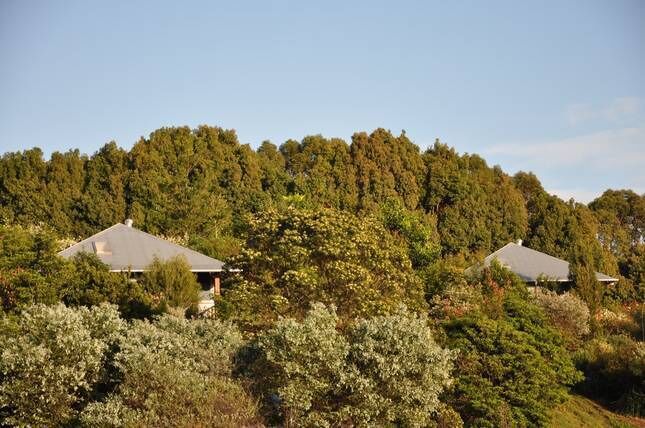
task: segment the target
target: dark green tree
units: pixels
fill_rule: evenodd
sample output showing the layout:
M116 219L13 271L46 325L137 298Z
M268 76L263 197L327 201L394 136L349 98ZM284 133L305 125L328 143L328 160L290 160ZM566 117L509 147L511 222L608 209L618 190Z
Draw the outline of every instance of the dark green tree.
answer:
M46 186L45 194L49 216L47 222L48 226L55 230L62 236L76 236L79 232L77 217L78 201L83 192L85 173L84 167L87 160L85 156L81 156L78 149L64 153L54 152L47 164L47 169L45 178Z
M460 155L453 149L436 141L433 147L426 151L424 158L426 169L424 206L427 212L437 216L437 228L441 237L441 242L444 255L468 255L472 253L484 254L493 251L509 242L523 237L526 233L527 215L522 196L511 180L499 167L489 168L484 160L476 155Z
M368 135L364 132L356 133L352 136L351 155L355 170L358 189L359 207L364 210L370 211L376 209L380 203L391 197L400 197L407 208L414 209L418 207L423 195L424 164L418 146L414 145L403 132L397 138L388 130L380 128Z
M82 237L92 234L125 220L127 216L127 204L126 185L129 177L128 156L126 151L118 147L115 142L110 142L89 158L86 164L83 188L78 205L77 214L79 225L76 231L77 236Z
M355 210L357 203L357 193L355 170L348 146L342 139L327 139L318 135L305 137L302 142L288 141L281 148L281 152L285 156L287 171L292 178L291 193L304 195L308 200L315 204L328 207L349 210Z
M0 160L0 220L4 223L16 223L24 225L35 224L46 221L49 213L47 205L45 177L47 172L47 166L40 149L35 148L27 151L5 153Z

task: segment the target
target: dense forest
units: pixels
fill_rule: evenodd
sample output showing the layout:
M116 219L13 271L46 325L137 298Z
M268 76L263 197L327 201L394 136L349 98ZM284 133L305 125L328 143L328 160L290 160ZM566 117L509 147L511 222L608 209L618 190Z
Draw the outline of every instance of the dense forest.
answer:
M641 417L645 412L645 348L642 323L645 292L645 197L630 190L608 190L588 205L550 195L531 171L510 175L475 154L461 154L439 141L423 152L405 135L381 129L353 134L351 142L317 135L277 146L265 140L256 150L239 142L233 130L205 126L158 129L126 151L111 141L90 157L74 149L45 159L40 148L5 154L0 159L0 300L4 314L0 331L0 417L6 425L181 426L541 426L548 425L550 411L575 391L623 413ZM66 262L55 255L62 247L127 219L132 218L136 228L183 244L241 269L227 278L210 319L186 319L197 285L180 259L158 264L136 282L108 270L97 258L83 255ZM520 239L528 247L570 261L573 289L563 290L547 285L531 292L518 278L497 264L469 277L463 270L509 242ZM621 279L608 287L595 280L596 270Z

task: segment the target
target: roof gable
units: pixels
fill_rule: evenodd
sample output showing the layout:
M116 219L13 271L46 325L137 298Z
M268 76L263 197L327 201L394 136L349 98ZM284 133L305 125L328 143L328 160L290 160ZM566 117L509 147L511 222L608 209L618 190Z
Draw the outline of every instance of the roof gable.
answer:
M124 224L118 223L58 253L61 257L70 258L80 252L86 252L96 254L99 259L109 266L111 271L125 271L140 272L145 270L154 261L155 257L164 260L181 255L185 257L193 272L215 272L222 271L224 263L193 250L173 243Z
M569 262L532 249L514 243L510 243L486 257L483 262L484 266L489 266L492 261L497 259L500 264L515 273L525 282L536 282L540 279L545 278L555 281L564 282L569 282ZM598 281L607 282L615 282L619 280L602 273L596 272L596 277Z

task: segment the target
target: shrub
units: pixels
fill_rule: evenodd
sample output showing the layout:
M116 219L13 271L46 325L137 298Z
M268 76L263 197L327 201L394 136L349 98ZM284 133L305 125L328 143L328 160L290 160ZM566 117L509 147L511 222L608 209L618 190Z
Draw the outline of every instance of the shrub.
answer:
M155 361L155 356L152 352L144 358L130 361L115 394L109 396L105 402L94 402L81 413L80 421L83 425L91 427L98 426L156 426L179 427L206 426L229 427L250 426L259 424L255 402L238 383L229 378L218 376L210 376L188 370L168 360Z
M445 326L451 346L460 351L456 364L456 384L451 401L456 410L458 410L467 426L482 426L491 427L515 424L520 426L537 425L545 422L547 409L564 397L565 389L556 365L533 344L528 334L517 330L506 321L494 320L479 316L475 316L451 321ZM571 383L577 379L570 379L567 383Z
M559 294L539 287L533 288L533 296L536 303L544 312L550 321L570 343L575 343L581 339L590 332L589 323L589 310L586 305L581 299L574 295L569 293Z
M81 413L80 422L88 426L247 426L258 424L256 404L240 384L231 378L232 359L242 343L241 335L232 325L212 320L198 320L192 321L164 314L152 323L147 321L135 321L120 343L120 349L113 359L119 381L115 389L101 402L92 403Z
M455 366L455 388L447 396L449 404L460 413L466 426L516 426L539 425L545 422L547 410L566 397L567 388L581 379L566 349L562 336L549 325L542 310L532 303L525 286L518 283L516 279L494 267L482 276L479 283L472 284L472 294L458 293L457 303L466 302L470 304L470 311L444 311L442 325L448 347L459 351ZM453 307L451 295L437 300L441 302L447 300Z
M333 309L328 310L322 304L314 305L304 320L300 323L293 319L285 319L278 322L274 327L261 335L256 344L259 355L252 368L258 391L265 400L269 400L269 412L277 413L286 426L335 425L342 421L341 411L344 397L349 393L345 389L347 372L346 361L349 348L347 341L337 330L338 317Z
M348 413L357 425L374 426L427 426L430 422L432 414L438 409L439 403L438 397L451 382L450 372L452 367L453 353L443 349L436 344L426 318L414 315L403 309L395 314L357 321L349 333L350 349L348 357L353 376L349 377L351 384L350 404Z
M159 302L159 307L165 311L168 307L184 311L199 301L199 292L201 288L196 279L194 274L190 271L190 266L184 257L178 256L165 261L162 261L156 258L143 274L142 283L146 292L156 296Z
M137 318L150 317L154 313L150 296L145 293L141 284L130 280L127 274L121 274L109 271L109 267L100 260L96 255L84 252L80 252L71 259L71 270L69 278L61 288L61 297L64 303L75 306L81 305L86 306L97 305L103 302L107 302L118 305L121 313L126 318Z
M198 372L206 375L225 374L230 374L233 356L242 344L242 337L238 330L229 323L212 320L188 320L168 315L164 315L157 318L154 323L147 321L134 321L120 345L120 351L115 359L118 367L124 372L128 372L130 363L147 358L171 361L188 371Z
M19 226L0 225L0 305L5 312L13 311L22 307L38 303L47 304L56 304L59 300L61 287L66 283L70 276L70 264L56 254L60 248L53 234L41 228L35 227L27 228Z
M257 387L269 405L279 416L279 420L287 426L386 425L396 424L419 426L430 424L433 412L438 408L438 396L450 382L451 353L440 348L434 341L426 319L412 315L403 309L394 314L359 321L343 334L336 328L339 320L333 309L327 309L321 304L316 304L301 323L288 318L280 321L273 328L262 334L256 344L257 355L252 368Z
M3 318L0 328L0 415L6 423L17 425L59 425L67 423L76 415L77 411L89 398L93 389L102 380L104 360L109 351L119 338L125 326L114 306L72 309L59 304L51 307L36 305L25 309L20 316L12 319Z

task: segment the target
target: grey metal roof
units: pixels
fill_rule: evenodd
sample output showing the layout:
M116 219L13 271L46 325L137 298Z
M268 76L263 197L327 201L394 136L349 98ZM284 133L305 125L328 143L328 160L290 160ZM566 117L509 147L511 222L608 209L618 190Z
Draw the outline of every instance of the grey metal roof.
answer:
M483 261L483 266L489 266L491 262L495 259L503 266L507 268L519 276L524 282L535 282L542 277L554 281L565 282L569 281L569 262L532 249L511 242L488 256ZM618 280L602 273L596 273L597 280L603 282L617 282Z
M197 252L144 232L133 227L118 223L58 253L61 257L70 258L80 252L87 252L96 254L103 262L109 266L111 271L122 271L143 272L154 260L155 256L163 261L175 256L183 255L191 267L192 272L218 272L223 270L224 263L220 261Z

